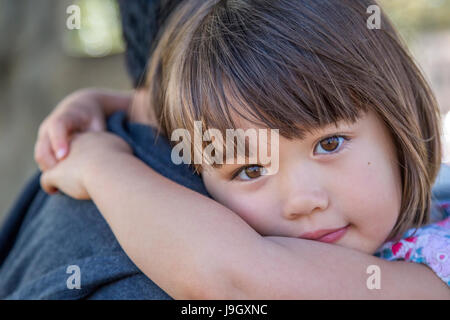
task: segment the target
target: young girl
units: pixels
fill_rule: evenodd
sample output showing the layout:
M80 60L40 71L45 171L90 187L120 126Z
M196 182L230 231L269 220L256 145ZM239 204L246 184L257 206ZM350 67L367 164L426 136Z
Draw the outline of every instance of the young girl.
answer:
M192 1L184 2L171 19L150 61L148 78L150 101L161 132L169 139L175 129L184 128L194 136L194 121L200 120L205 128L214 128L223 133L232 128L279 129L279 150L279 165L276 173L259 163L210 165L195 166L214 201L161 177L135 157L125 142L108 133L87 133L74 138L69 156L42 175L42 185L46 191L56 188L77 199L93 199L127 254L143 272L174 298L257 298L288 299L317 298L449 298L449 220L405 233L408 229L421 227L428 222L431 208L431 187L440 167L441 153L438 108L428 87L386 18L382 15L382 29L373 30L366 27L366 11L373 1ZM378 267L382 287L370 284L368 271ZM436 274L429 273L424 265L386 259L404 259L427 264ZM268 143L258 141L258 149Z

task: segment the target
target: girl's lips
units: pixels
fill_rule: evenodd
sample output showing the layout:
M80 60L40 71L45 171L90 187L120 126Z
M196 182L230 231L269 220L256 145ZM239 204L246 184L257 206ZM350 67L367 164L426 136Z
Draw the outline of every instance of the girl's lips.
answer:
M333 243L337 241L342 237L343 237L346 232L348 228L348 226L345 227L340 229L339 229L336 231L325 235L317 240L317 241L329 243Z
M345 226L345 227L337 229L331 229L319 230L311 233L307 233L300 236L300 238L319 241L322 242L329 243L333 243L337 241L345 234L348 229L349 225Z

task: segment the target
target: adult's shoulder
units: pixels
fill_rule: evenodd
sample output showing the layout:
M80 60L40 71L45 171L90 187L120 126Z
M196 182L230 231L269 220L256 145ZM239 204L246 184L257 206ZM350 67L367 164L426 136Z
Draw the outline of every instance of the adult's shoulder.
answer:
M144 299L168 296L149 279L145 277L126 255L120 246L109 227L92 201L75 200L61 193L49 197L40 189L31 203L16 235L13 244L0 268L0 297L4 299L82 299L87 298L122 299L131 299L138 294ZM68 282L79 276L80 288L71 288Z

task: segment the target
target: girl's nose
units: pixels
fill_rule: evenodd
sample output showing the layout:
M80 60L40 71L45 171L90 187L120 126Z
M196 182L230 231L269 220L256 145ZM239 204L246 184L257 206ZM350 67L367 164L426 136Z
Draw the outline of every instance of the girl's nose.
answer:
M305 187L303 188L297 188L290 191L289 195L285 201L285 205L283 209L283 217L287 219L292 220L302 217L310 216L324 211L328 206L328 196L325 191L320 190L317 188L313 189Z
M280 175L280 182L279 189L283 195L284 204L282 207L284 218L291 220L304 216L308 216L325 210L329 204L329 195L324 185L326 180L323 175L327 176L319 166L309 165L306 161L301 165L293 166Z

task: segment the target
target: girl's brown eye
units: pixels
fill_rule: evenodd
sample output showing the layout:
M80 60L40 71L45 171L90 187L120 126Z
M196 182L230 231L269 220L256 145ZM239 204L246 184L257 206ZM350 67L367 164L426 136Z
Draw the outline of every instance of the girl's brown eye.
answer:
M260 176L261 174L261 167L254 166L252 167L247 167L245 170L246 175L250 178L256 178Z
M340 152L341 149L343 149L342 145L343 145L345 141L349 141L351 139L348 137L340 135L336 135L336 136L329 137L322 140L316 145L315 151L317 153L316 149L322 149L322 152L318 152L320 154L330 154Z
M339 142L338 137L334 136L325 139L320 142L321 147L326 151L333 151L339 146Z
M239 177L240 180L250 180L258 178L263 175L267 173L267 169L259 165L253 165L242 168L238 173L235 176Z

